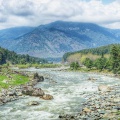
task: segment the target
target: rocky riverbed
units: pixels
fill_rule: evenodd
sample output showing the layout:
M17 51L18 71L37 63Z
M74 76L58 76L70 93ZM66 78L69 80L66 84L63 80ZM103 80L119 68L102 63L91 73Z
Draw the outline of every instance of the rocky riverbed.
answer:
M25 70L35 74L36 72L44 76L44 82L32 81L26 85L24 85L24 89L21 90L22 95L18 100L11 102L9 102L4 105L0 106L0 120L10 120L8 119L17 120L36 120L34 119L43 120L53 120L51 119L57 120L61 119L62 120L95 120L100 120L98 119L105 120L118 120L120 117L120 109L119 111L120 105L120 79L113 77L109 77L109 76L87 73L74 72L60 71L49 69L34 69L33 68Z
M45 92L40 88L34 88L34 86L40 82L43 82L44 81L44 77L39 75L36 73L32 76L34 76L27 84L18 86L13 88L6 89L2 89L2 91L0 93L0 105L3 105L7 103L7 102L11 102L19 99L24 97L26 95L40 97L40 98L48 100L53 99L53 96L49 95L50 94L45 94Z
M63 120L65 119L66 120L104 120L102 119L107 120L119 120L120 118L120 85L117 85L109 87L105 85L103 87L102 85L100 90L98 86L99 91L94 93L95 94L91 94L91 97L87 98L89 99L87 100L83 103L82 102L82 106L83 106L81 111L79 111L79 113L75 115L74 114L72 115L66 114L68 115L60 115L59 118Z

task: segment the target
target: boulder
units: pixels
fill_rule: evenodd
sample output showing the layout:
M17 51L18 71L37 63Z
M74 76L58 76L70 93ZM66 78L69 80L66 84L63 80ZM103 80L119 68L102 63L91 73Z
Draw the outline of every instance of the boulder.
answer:
M118 98L114 98L113 100L115 103L120 102L120 97Z
M27 104L30 106L34 105L38 105L40 104L36 101L31 101Z
M22 91L22 93L27 95L34 96L40 96L40 97L44 95L45 94L43 90L40 88L34 88L31 86L27 87L25 87Z
M44 77L43 76L39 76L38 80L37 81L37 82L41 82L44 81Z
M84 112L89 113L87 112L91 112L92 111L88 108L84 108L83 111Z
M45 94L43 90L40 88L34 88L34 90L32 94L32 96L43 96Z
M97 79L90 77L87 79L90 81L96 81Z
M34 88L31 86L27 86L23 88L22 93L28 95L32 95Z
M17 96L16 92L14 91L9 91L8 94L10 96Z
M45 100L52 100L53 98L53 96L48 94L46 94L41 97Z
M35 81L40 82L44 81L44 77L39 75L37 74L39 73L35 73L33 77L33 78Z
M17 92L17 96L22 96L22 93L21 92Z
M111 91L111 88L109 86L105 85L99 85L98 88L98 90L103 92L107 92Z

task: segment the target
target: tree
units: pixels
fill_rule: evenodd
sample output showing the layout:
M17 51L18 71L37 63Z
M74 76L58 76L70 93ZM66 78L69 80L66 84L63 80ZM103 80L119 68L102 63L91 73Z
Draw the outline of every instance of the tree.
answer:
M93 61L90 59L88 58L87 57L83 63L86 67L91 69L93 65Z
M73 71L75 64L75 62L73 62L70 64L70 67Z
M6 61L4 56L2 52L0 52L0 64L4 64Z
M95 63L95 67L99 70L102 71L106 66L107 59L103 57L96 59Z
M74 69L77 70L79 68L79 64L80 63L76 62L75 63Z
M116 45L117 46L114 45L111 50L111 54L112 68L114 73L118 73L116 72L120 71L120 48Z
M109 70L110 72L112 69L112 62L110 58L106 59L105 69Z
M70 68L73 70L77 70L79 67L79 63L77 62L73 62L70 64Z

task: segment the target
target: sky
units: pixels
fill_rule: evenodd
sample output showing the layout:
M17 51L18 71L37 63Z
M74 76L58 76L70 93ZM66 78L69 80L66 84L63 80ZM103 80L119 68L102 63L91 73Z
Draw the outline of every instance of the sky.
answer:
M60 20L63 21L82 22L86 22L93 23L109 28L116 29L120 29L120 0L0 0L0 29L11 28L9 27L26 26L38 26L42 24L45 24Z

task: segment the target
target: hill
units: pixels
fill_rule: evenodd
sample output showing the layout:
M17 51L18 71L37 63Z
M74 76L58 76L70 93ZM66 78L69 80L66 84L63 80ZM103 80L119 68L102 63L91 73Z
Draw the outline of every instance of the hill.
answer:
M48 62L44 59L43 59L32 57L28 55L19 55L12 51L10 51L6 49L4 49L0 47L0 65L7 63L18 64L34 63L41 63L39 62L44 63Z
M44 25L41 25L37 27L32 31L17 38L13 40L11 40L3 41L2 45L6 45L6 46L2 46L8 49L16 52L22 54L28 54L37 57L41 57L48 58L50 57L55 58L62 57L64 53L69 52L77 51L83 49L96 47L110 44L115 43L120 43L119 36L119 30L113 30L102 27L92 23L86 23L72 22L68 22L59 21ZM6 42L11 44L7 45L6 44L6 43Z
M80 50L81 51L71 52L65 53L63 56L63 61L65 62L69 62L78 61L79 62L86 58L88 58L93 59L93 60L98 58L102 56L103 54L105 57L109 57L109 55L113 46L114 45L119 46L120 48L120 44L111 44L111 45L104 46L95 48Z

